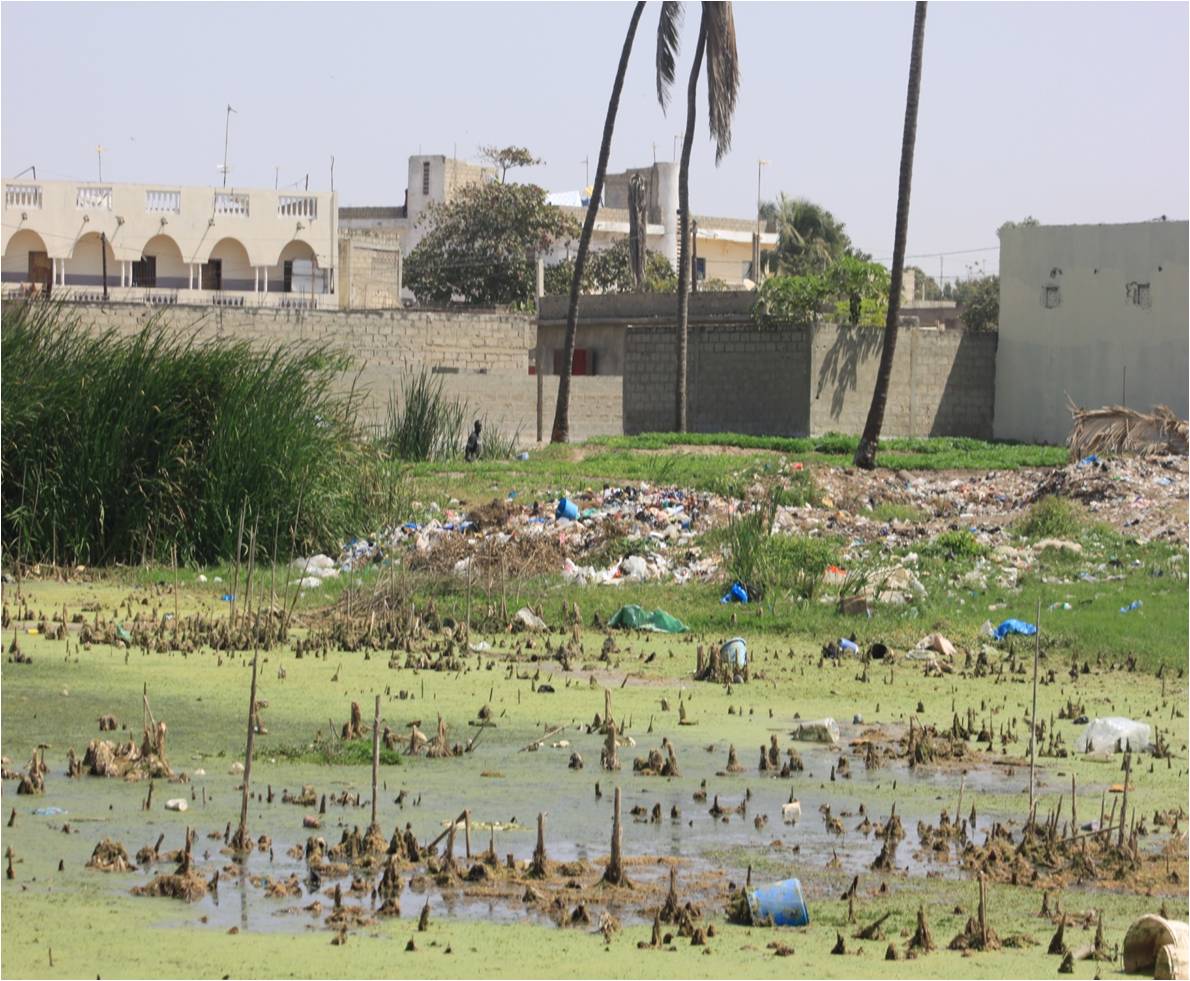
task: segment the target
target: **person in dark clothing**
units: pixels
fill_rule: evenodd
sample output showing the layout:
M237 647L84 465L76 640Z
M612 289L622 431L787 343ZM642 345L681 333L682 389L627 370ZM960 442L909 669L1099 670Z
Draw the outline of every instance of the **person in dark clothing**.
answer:
M481 453L481 422L477 420L474 423L474 428L468 437L465 449L465 462L473 462L477 460Z

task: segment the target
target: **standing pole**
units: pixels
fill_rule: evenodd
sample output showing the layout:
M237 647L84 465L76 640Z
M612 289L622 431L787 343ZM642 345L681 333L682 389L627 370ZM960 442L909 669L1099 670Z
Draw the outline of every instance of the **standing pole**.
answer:
M380 723L380 707L381 697L379 693L375 695L375 705L372 746L372 790L371 813L371 827L378 828L378 783L380 735L379 729Z
M241 811L238 829L232 844L234 851L243 852L250 850L247 827L250 789L250 778L254 744L256 704L258 655L254 652L248 718L246 751L243 777Z
M227 165L228 153L229 127L230 116L235 110L228 104L226 109L225 126L225 141L222 172L223 170L223 187L227 187L227 183L228 163Z
M107 272L107 265L106 258L107 246L106 233L101 231L101 255L103 288L103 299L106 303L108 299Z
M1037 604L1036 624L1037 628L1033 667L1031 724L1030 751L1029 794L1030 812L1035 802L1035 773L1037 730L1037 691L1040 645L1040 622L1041 602L1039 597Z

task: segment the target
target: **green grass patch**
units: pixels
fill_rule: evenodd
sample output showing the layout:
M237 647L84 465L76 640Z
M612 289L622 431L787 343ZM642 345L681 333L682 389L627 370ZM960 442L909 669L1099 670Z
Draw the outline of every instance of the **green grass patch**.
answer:
M977 558L988 554L988 548L977 540L972 532L966 529L942 531L921 548L921 552L926 555L943 558L947 560Z
M1031 540L1050 538L1068 539L1077 537L1085 524L1085 513L1081 507L1067 499L1051 495L1047 495L1039 499L1031 508L1028 514L1020 520L1015 530L1024 537Z
M924 509L913 505L884 502L862 512L867 518L888 523L895 521L919 523L929 520L931 516L929 512Z
M372 761L372 740L343 740L320 737L307 744L291 744L270 748L269 754L279 759L296 763L310 763L322 765L353 765L370 766ZM402 765L402 756L398 751L388 749L381 745L378 762L383 766Z

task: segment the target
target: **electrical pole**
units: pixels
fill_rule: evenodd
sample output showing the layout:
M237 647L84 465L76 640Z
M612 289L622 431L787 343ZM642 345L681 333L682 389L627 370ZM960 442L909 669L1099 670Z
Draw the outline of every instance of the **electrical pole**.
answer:
M236 111L228 103L226 110L225 127L225 141L223 163L223 186L227 187L227 180L228 166L227 162L228 154L229 123L231 114Z
M102 182L102 155L105 150L101 145L97 145L96 149L98 160L98 179L101 184Z
M108 299L107 270L107 263L106 258L107 246L106 233L101 231L101 253L103 288L103 299L106 303Z
M763 166L767 165L770 161L763 159L758 159L757 199L756 226L756 236L754 249L752 277L754 282L759 283L760 279L760 258L761 250L760 246L761 226L761 178Z

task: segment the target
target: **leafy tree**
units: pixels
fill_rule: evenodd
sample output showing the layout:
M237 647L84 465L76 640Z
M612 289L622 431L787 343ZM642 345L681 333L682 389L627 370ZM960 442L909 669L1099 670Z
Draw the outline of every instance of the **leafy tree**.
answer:
M889 273L881 264L867 262L845 255L821 274L773 276L768 279L759 288L753 311L754 316L759 322L800 325L812 323L822 314L834 313L840 322L875 325L880 323L887 300Z
M605 249L589 253L583 272L581 290L583 294L636 292L635 280L632 274L629 242L624 238ZM668 258L662 254L649 250L646 255L643 291L653 293L673 293L676 288L676 276ZM546 294L557 295L568 292L573 277L574 259L564 259L547 267L545 271Z
M957 283L954 292L956 301L962 308L962 320L966 327L976 330L995 330L998 326L999 304L999 275L989 275L982 277Z
M1030 215L1019 221L1006 221L998 228L997 232L998 238L1005 230L1020 227L1035 227L1040 225L1039 220Z
M889 298L884 339L871 405L853 461L857 467L870 470L875 468L877 447L883 423L895 352L907 233L921 76L922 57L927 6L926 0L919 0L915 5L909 76L905 106L892 265L890 276Z
M487 182L463 186L450 203L433 202L418 223L429 230L409 255L405 267L405 281L420 303L446 303L458 298L469 304L531 306L535 297L535 258L558 242L578 234L578 223L559 209L546 203L546 191L537 185Z
M849 253L851 245L844 223L837 220L830 211L805 198L791 198L782 193L775 202L766 202L761 209L761 217L776 224L778 243L775 253L770 253L770 266L777 272L792 275L803 275L822 272L833 262Z
M479 147L480 156L500 170L499 181L504 184L508 170L519 167L535 166L545 162L541 159L534 157L531 151L524 147L515 146L499 147L493 145Z
M890 273L882 264L864 260L845 254L829 267L824 274L831 295L836 301L836 309L841 318L852 324L868 324L879 323L880 319L886 312Z

